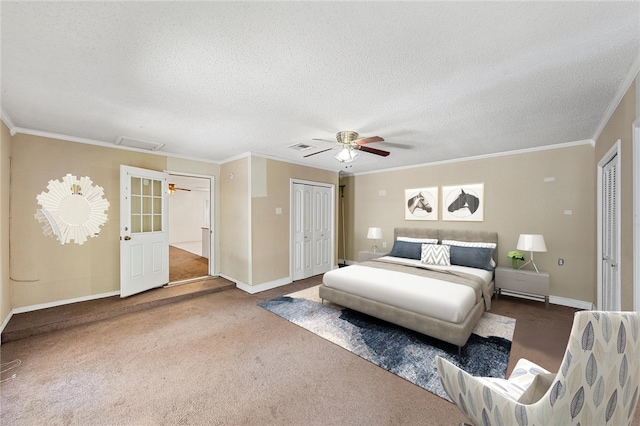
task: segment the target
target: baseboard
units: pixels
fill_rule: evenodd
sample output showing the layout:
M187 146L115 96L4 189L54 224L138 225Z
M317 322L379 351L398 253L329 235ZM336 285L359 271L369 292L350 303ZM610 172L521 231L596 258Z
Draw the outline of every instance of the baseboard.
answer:
M2 343L1 337L2 333L12 317L13 313L13 310L12 310L7 317L0 327L0 346Z
M291 277L286 277L280 279L256 285L250 285L230 278L226 278L235 282L237 287L238 288L250 294L253 294L268 290L275 288L292 283Z
M551 303L569 307L586 310L592 310L596 308L593 303L580 300L573 299L556 296L551 295L549 299Z
M586 310L590 310L594 309L593 304L585 301L573 299L550 295L549 298L549 303L564 306L580 309ZM529 300L540 301L542 296L530 296L526 294L517 292L512 292L508 290L502 289L501 294L525 299ZM541 301L544 303L544 300Z
M71 299L62 300L53 302L27 306L13 309L12 312L16 314L34 311L42 309L70 304L80 302L115 296L120 294L120 290L111 292L87 296Z

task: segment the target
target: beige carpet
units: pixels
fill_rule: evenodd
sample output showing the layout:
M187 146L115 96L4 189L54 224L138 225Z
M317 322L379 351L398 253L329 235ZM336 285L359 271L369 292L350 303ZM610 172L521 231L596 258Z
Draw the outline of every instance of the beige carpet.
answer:
M6 343L0 347L2 363L20 358L22 364L8 372L17 376L0 384L0 425L101 424L144 425L210 424L225 425L396 425L453 425L466 419L452 404L259 307L256 303L319 284L316 278L254 295L233 289L65 330ZM517 319L509 367L509 373L519 357L524 356L552 370L558 369L572 322L573 309L552 305L548 312L542 303L502 297L493 304L492 312Z

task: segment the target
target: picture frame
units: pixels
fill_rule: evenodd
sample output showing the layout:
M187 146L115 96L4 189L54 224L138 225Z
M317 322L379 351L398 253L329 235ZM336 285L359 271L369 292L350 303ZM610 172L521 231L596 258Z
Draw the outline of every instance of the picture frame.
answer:
M439 192L438 187L429 187L427 188L423 188L405 189L405 198L404 202L405 220L438 221L438 210Z
M472 184L447 186L442 186L442 221L484 221L484 183L477 183Z

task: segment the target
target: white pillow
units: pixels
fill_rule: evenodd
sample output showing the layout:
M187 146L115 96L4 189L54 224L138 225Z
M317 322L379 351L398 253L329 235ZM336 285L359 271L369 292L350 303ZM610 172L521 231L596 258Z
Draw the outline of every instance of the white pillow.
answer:
M423 244L422 243L421 262L430 265L451 266L450 259L450 247L445 245Z
M429 244L437 244L439 239L435 238L422 238L402 237L397 237L396 240L399 241L410 242L414 243Z
M443 240L442 243L444 245L450 245L466 247L474 247L487 248L491 248L495 249L497 245L496 243L482 242L469 242L463 241L447 240Z

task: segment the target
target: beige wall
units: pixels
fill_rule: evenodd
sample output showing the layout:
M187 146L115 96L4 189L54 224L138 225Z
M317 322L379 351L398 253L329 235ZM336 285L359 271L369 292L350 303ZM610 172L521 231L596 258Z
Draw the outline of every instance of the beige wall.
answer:
M336 186L336 195L338 180L336 172L312 168L253 156L251 160L252 164L252 186L251 213L252 226L251 230L252 246L252 285L256 285L290 277L290 191L291 179L296 179L331 184ZM334 239L334 264L337 264L337 202L336 203L336 225ZM282 214L276 214L276 208L282 208Z
M592 166L593 171L597 170L597 164L617 141L621 140L620 166L621 180L620 208L621 218L621 250L619 262L619 271L621 282L622 310L633 310L633 173L632 128L636 115L636 83L634 82L629 88L596 142L595 162Z
M588 144L580 145L518 154L360 175L342 179L340 183L345 185L347 256L349 260L357 260L357 251L370 249L372 242L366 238L368 226L381 226L388 251L392 247L394 227L405 226L472 229L498 231L499 236L499 265L510 266L510 261L506 256L508 251L514 250L520 233L539 233L544 235L549 252L535 254L535 260L539 268L550 273L551 295L588 302L595 302L595 230L596 226L594 159L594 148ZM484 183L484 222L418 221L404 221L404 189L474 183ZM565 260L565 266L558 266L558 257ZM556 179L546 183L544 178L552 178ZM564 214L566 210L572 210L572 215Z
M249 170L249 156L220 165L220 220L222 225L219 233L220 239L220 273L227 277L250 285L250 252L249 215L251 207L250 203Z
M2 122L0 122L0 325L6 321L12 310L10 294L9 253L9 222L10 166L11 144L11 138L8 127Z
M11 201L11 249L12 307L15 308L119 291L119 165L123 164L155 170L164 170L166 166L166 157L127 151L34 136L18 134L13 139ZM34 215L38 207L36 196L46 190L49 180L59 180L68 173L78 177L89 176L94 184L104 188L105 197L109 202L108 219L99 236L90 239L82 245L74 244L61 245L54 239L43 234L41 224L35 220Z

